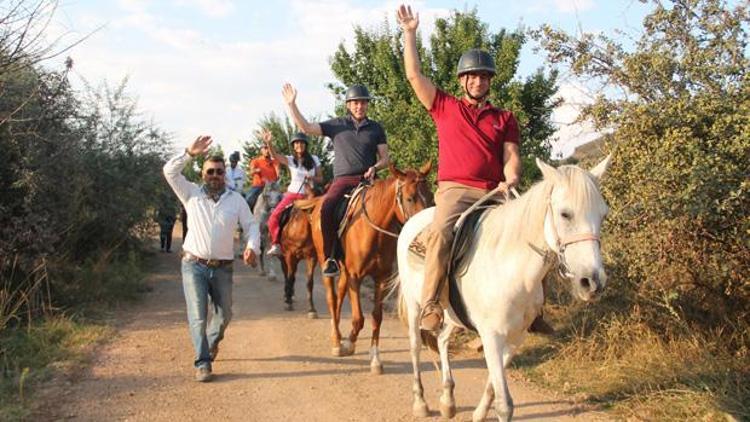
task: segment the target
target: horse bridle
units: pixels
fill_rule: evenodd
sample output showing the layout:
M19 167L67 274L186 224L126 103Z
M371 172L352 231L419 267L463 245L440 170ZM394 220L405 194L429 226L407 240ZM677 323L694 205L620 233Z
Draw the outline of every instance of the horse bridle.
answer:
M407 214L403 205L402 192L402 187L406 184L397 178L396 183L395 201L396 201L397 208L401 213L404 218L404 222L408 220L414 214ZM366 189L363 189L361 199L363 211L367 222L371 227L377 231L392 237L398 238L398 234L379 227L371 220L367 212L365 200ZM423 204L427 205L427 200L423 193L418 188L417 191L419 197ZM416 183L420 183L419 178Z
M565 251L568 245L586 241L593 241L600 242L600 237L592 232L587 232L571 235L564 238L560 238L555 222L554 214L551 205L551 190L550 197L547 202L547 211L545 215L549 215L557 249L554 252L557 258L557 269L558 273L561 277L569 279L575 277L567 263L565 256ZM534 251L542 256L545 262L551 262L549 251L545 251L529 243L529 245Z

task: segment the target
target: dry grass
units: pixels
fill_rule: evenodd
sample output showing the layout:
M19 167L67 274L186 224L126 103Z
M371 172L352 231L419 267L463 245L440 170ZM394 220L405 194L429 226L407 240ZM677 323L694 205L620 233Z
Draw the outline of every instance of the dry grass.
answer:
M526 346L514 365L522 368L533 379L569 394L574 394L611 412L620 417L637 420L684 420L697 418L707 420L725 420L727 413L741 420L750 420L750 356L744 352L730 354L723 346L727 339L691 337L667 341L644 324L624 318L610 320L586 335L572 333L570 338L546 340L534 338Z

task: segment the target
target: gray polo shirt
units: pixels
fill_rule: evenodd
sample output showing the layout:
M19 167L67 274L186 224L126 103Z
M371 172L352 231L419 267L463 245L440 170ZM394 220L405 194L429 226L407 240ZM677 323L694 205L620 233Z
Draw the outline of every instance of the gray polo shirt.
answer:
M334 177L357 175L362 175L377 162L377 145L386 144L386 138L385 131L379 123L368 119L363 120L358 126L350 116L345 116L328 120L320 123L323 135L332 139L335 154L333 163Z

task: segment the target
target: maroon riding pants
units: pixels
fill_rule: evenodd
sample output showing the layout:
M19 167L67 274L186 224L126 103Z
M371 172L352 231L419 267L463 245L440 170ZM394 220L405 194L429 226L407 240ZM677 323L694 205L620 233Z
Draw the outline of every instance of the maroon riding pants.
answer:
M324 197L321 207L321 229L323 237L324 249L325 258L330 258L332 253L334 242L337 236L338 222L335 217L335 212L338 205L343 199L344 195L359 184L362 179L362 175L355 175L351 176L343 176L335 178L329 188Z

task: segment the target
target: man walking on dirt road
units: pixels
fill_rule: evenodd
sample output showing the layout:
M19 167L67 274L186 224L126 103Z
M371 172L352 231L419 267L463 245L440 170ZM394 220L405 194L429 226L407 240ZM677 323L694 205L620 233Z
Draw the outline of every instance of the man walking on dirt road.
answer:
M238 223L247 237L243 258L247 265L255 266L260 245L259 228L245 200L239 193L226 189L225 175L226 171L224 160L222 156L208 157L204 163L201 174L204 183L202 187L188 181L181 172L192 157L206 154L212 142L210 136L200 136L180 155L169 160L164 167L164 175L190 216L188 232L183 244L183 256L181 266L184 293L186 301L189 329L196 355L194 363L196 370L195 379L200 382L210 381L212 377L212 363L218 352L218 345L232 316L232 286L234 247L234 234ZM209 297L212 303L210 324L207 324Z

